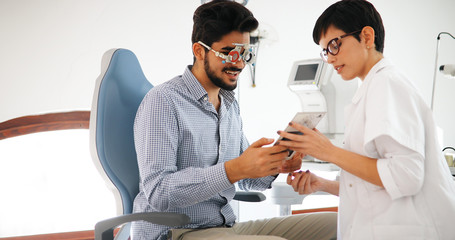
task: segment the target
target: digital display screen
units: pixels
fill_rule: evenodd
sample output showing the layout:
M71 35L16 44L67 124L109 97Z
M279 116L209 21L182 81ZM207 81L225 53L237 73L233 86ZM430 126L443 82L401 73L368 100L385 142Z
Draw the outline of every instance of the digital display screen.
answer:
M316 75L319 64L307 64L305 65L299 65L297 68L297 69L294 80L297 81L314 80Z

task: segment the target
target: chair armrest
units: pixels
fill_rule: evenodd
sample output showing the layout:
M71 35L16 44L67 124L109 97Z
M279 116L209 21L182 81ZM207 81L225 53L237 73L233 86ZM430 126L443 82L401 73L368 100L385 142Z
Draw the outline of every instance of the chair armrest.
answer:
M155 224L170 226L182 226L187 224L190 222L190 218L187 215L167 212L163 213L159 212L148 212L144 213L138 213L123 215L101 221L95 224L95 240L108 240L114 239L113 232L116 227L125 223L142 220Z
M266 197L263 193L259 192L236 192L236 193L233 199L238 201L251 202L261 202L265 200L266 198Z

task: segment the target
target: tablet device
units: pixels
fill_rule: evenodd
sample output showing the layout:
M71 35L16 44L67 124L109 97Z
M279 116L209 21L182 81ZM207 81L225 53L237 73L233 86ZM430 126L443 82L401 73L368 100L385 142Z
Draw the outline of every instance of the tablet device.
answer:
M295 116L293 117L292 121L311 129L314 129L323 117L325 116L326 112L297 112ZM302 133L296 129L288 125L287 126L284 131L291 133L296 134L302 135L304 133ZM288 157L285 159L288 160L292 158L295 152L291 150L288 150ZM290 140L280 136L277 140L276 142L283 140L283 141Z

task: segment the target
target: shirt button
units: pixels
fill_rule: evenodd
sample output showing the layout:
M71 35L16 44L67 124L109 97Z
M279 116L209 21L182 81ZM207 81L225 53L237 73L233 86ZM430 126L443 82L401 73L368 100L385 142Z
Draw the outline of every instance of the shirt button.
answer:
M349 184L349 187L352 187L352 184Z
M206 100L209 98L205 97L203 99L204 101L208 101Z

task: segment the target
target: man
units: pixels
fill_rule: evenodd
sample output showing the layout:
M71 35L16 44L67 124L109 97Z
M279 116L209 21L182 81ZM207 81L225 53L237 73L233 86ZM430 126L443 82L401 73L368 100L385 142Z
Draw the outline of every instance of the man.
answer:
M229 1L213 1L199 7L194 13L193 42L194 65L186 68L183 74L154 88L147 94L138 110L134 127L136 148L140 173L140 191L134 202L134 212L176 212L186 214L191 218L191 222L182 229L175 229L169 232L169 227L142 222L133 223L133 239L167 239L172 235L172 239L255 239L259 237L245 235L275 235L273 236L260 236L260 239L303 239L308 236L312 236L316 239L325 239L336 236L336 214L308 215L296 216L283 219L271 219L241 223L235 223L235 215L229 204L235 193L235 183L243 190L263 190L270 188L278 173L291 172L301 168L300 155L282 164L287 154L285 147L267 146L275 140L263 138L249 146L243 133L239 107L232 91L236 88L238 76L252 56L248 51L249 33L257 28L258 23L250 11L240 4Z

